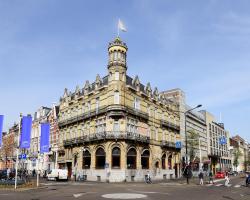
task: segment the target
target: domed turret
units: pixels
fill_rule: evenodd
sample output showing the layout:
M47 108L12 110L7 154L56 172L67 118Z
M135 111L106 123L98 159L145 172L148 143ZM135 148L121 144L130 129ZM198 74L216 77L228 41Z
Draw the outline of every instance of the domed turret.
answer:
M126 53L128 49L126 44L118 37L116 39L110 43L109 44L108 49L109 55L109 59L108 68L109 68L113 66L121 66L126 68Z
M126 60L126 53L128 49L126 44L118 37L116 37L115 40L110 43L109 44L108 48L109 56L108 66L110 81L114 80L118 81L125 81L127 67Z

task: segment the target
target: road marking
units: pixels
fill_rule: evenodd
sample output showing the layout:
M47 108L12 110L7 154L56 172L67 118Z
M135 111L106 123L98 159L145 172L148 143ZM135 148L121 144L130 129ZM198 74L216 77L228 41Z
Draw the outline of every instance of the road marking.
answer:
M236 185L233 187L237 188L241 187L241 185Z
M226 185L226 187L231 187L232 185L233 184L230 184Z
M136 199L145 198L148 196L143 194L129 193L113 193L111 194L106 194L102 195L103 198L116 199Z
M224 184L218 184L214 186L219 187L223 185Z
M127 190L133 192L138 193L151 194L162 194L169 195L169 193L156 192L148 191L139 191L131 189L129 189Z
M73 194L74 197L77 198L82 196L83 194L84 193L79 193L77 194Z
M205 186L209 187L213 185L214 184L208 184Z

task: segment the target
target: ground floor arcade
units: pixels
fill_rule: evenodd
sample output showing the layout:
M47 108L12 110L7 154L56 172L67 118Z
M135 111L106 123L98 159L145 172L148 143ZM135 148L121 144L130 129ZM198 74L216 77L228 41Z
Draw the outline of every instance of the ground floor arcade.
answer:
M140 181L144 180L145 175L149 173L152 179L166 179L178 177L180 176L180 152L174 148L170 149L155 145L149 144L128 143L124 141L106 141L106 142L95 144L88 144L80 146L72 147L65 149L64 159L59 159L58 163L59 167L68 169L69 177L74 178L83 175L89 180L96 181L122 182L125 181Z

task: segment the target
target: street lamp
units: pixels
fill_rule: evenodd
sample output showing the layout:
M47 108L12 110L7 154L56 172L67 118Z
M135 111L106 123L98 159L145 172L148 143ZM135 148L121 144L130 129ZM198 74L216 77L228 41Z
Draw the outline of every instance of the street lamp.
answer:
M189 173L188 175L189 171L188 171L189 169L187 168L188 164L188 155L187 157L188 151L187 136L187 128L186 117L189 112L197 108L199 108L203 105L200 104L195 107L188 110L184 112L185 120L185 137L186 151L186 173L187 171L186 176L187 180L187 184L189 184Z

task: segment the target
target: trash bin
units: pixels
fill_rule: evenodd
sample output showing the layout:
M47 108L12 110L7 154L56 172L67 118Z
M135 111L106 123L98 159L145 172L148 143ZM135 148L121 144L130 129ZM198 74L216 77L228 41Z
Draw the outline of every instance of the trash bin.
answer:
M97 176L97 181L101 181L101 176Z

